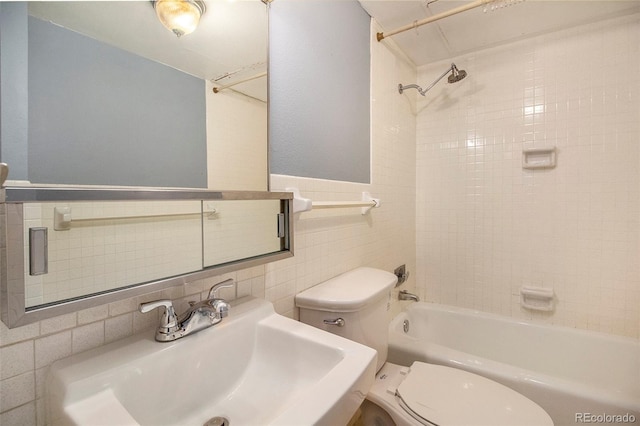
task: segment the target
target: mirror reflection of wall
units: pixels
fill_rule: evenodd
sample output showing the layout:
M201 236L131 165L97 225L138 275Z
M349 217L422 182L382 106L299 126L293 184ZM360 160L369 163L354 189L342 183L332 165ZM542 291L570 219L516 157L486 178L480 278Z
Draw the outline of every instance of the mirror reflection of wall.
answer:
M25 307L31 307L61 301L200 270L202 265L201 201L130 201L117 202L30 203L25 206L25 255L28 261L29 247L28 235L29 228L47 227L48 233L48 270L46 274L31 276L29 270L25 270ZM56 207L59 214L67 213L71 219L68 229L56 231L55 218Z
M24 274L25 308L35 308L145 283L200 271L205 268L216 267L285 251L288 242L283 240L285 224L278 221L282 206L279 198L257 199L172 200L39 202L25 203L23 228L25 269ZM31 231L46 229L45 248L32 253ZM44 266L36 272L29 266L34 264Z
M281 250L281 239L278 234L276 218L280 211L280 200L240 200L236 201L223 201L219 202L205 201L203 207L204 216L203 225L203 256L204 266L218 265L239 259L277 252Z
M102 294L120 289L197 272L210 267L222 267L239 261L254 260L270 255L285 254L292 244L286 237L286 221L279 193L268 193L270 198L262 198L266 193L255 192L256 199L206 199L202 200L84 201L24 202L23 217L24 261L24 301L26 309L38 309L91 295ZM45 232L39 236L40 241L32 240L34 232ZM245 191L236 193L248 196Z
M201 79L34 17L29 17L29 59L28 63L29 111L29 180L33 183L181 187L205 188L207 184L206 167L205 82Z
M210 141L207 146L208 188L215 190L268 190L267 131L267 102L260 100L229 90L223 91L216 94L211 90L212 84L208 82L206 103L207 115L207 133Z
M31 95L10 99L12 104L20 103L28 112L22 120L10 124L28 135L21 143L2 147L2 160L10 164L10 180L24 180L33 183L50 183L174 187L205 187L221 190L267 190L266 77L250 79L251 76L264 74L266 69L267 6L258 0L232 3L224 1L206 1L207 9L194 33L178 38L161 25L150 1L123 2L29 2L24 12L29 14L29 33L37 26L49 25L55 30L90 46L100 46L100 53L80 69L80 60L59 56L67 71L59 73L68 80L56 80L50 67L38 66L30 55L23 65L30 75L25 92ZM187 81L200 81L201 88L195 103L184 104L189 96L183 83L168 83L159 76L172 73ZM36 112L41 111L40 117L76 110L74 115L55 120L67 133L56 133L53 128L38 121ZM49 102L39 105L30 103L33 92L41 95ZM22 39L42 47L40 43L23 29ZM108 95L106 108L100 110L96 99ZM71 100L86 98L90 103L72 107ZM149 68L130 75L137 63L142 63ZM44 165L49 165L64 176L48 174ZM48 93L29 89L48 86L53 90ZM33 82L32 73L39 73L39 87ZM142 92L150 93L154 98L142 99ZM25 168L18 164L20 158L27 158ZM119 117L129 118L124 124L115 120ZM3 43L3 63L8 52ZM211 89L232 86L215 93ZM116 85L115 80L127 83L124 87ZM71 94L65 101L59 93ZM74 85L81 81L86 82L82 88ZM105 50L119 53L105 56ZM247 83L234 84L247 78ZM80 129L83 133L68 133Z

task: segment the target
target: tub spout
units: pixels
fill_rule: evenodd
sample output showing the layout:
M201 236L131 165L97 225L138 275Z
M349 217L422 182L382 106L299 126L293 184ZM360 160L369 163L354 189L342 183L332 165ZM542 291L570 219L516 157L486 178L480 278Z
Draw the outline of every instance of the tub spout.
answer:
M399 300L403 301L410 300L418 302L420 298L416 295L411 293L405 290L403 290L398 293L398 300Z

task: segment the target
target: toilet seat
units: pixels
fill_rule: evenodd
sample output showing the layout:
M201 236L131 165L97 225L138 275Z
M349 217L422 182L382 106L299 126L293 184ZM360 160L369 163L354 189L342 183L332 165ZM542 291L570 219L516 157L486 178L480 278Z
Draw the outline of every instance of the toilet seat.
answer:
M485 424L511 426L523 424L540 425L540 421L536 420L542 414L549 417L539 406L520 394L505 386L481 376L453 368L419 362L415 362L410 368L410 372L397 388L396 395L401 401L401 405L412 417L439 425L453 424L458 425L472 425Z
M387 411L398 425L452 425L461 426L465 425L518 426L530 425L534 426L553 425L551 418L539 405L510 388L476 374L449 367L418 362L414 362L410 368L403 367L387 363L380 372L367 398Z

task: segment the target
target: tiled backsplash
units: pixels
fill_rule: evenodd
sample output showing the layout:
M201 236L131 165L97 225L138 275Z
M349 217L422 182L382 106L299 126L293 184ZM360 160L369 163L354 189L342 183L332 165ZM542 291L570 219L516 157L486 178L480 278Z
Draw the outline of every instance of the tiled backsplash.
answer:
M467 78L455 84L439 84L418 102L417 133L417 250L419 286L428 300L524 318L533 318L557 324L640 338L640 79L640 16L636 14L570 29L455 58L458 67L469 72ZM524 285L554 288L557 300L555 313L532 313L519 306L519 288ZM522 168L522 149L551 146L557 147L557 166L552 169L527 170ZM450 62L420 67L418 82L428 82Z

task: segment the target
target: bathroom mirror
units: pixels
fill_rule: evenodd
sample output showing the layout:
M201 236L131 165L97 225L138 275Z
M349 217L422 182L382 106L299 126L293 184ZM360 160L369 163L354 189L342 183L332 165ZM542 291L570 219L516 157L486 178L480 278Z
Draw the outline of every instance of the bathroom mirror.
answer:
M179 38L160 24L151 1L36 1L24 3L28 19L23 20L28 29L21 35L29 41L10 46L28 50L25 62L29 77L26 83L28 98L17 101L27 103L28 118L25 124L28 134L26 142L3 148L2 155L13 171L8 179L29 181L34 184L61 184L240 190L268 190L267 153L267 87L266 82L268 5L259 0L239 1L205 0L206 9L195 32ZM28 158L26 176L16 176L20 167L5 158ZM44 45L44 41L54 43L54 35L61 38L58 44ZM37 47L51 56L42 60ZM20 40L3 34L4 40ZM7 149L19 151L6 156ZM11 8L4 4L1 13ZM11 51L6 49L2 61ZM42 26L39 35L33 32Z
M121 190L115 189L10 187L3 190L1 241L6 250L2 258L2 319L10 328L49 317L239 269L258 265L292 256L293 246L290 216L292 197L290 193L253 191L144 190Z
M3 134L12 135L12 144L2 144L0 159L9 163L11 188L2 188L3 200L0 204L2 263L2 320L11 328L59 315L291 256L292 234L288 217L290 198L286 193L268 193L266 64L267 58L268 2L210 0L195 32L178 38L159 23L151 1L129 1L11 2L0 4L3 73L1 78L3 103L12 104L11 119L2 118ZM36 62L28 43L40 43L30 35L30 22L76 40L66 54L71 54L79 44L85 44L93 59L66 57L56 51L58 74L71 75L62 85L53 82L54 67ZM43 117L72 133L54 135L58 128L39 127L40 145L33 142L36 134L32 127L38 107ZM45 243L52 248L50 261L62 263L47 269L37 253ZM70 102L85 96L91 103L75 107L76 116L56 116L71 110ZM42 97L51 104L30 104L31 94L54 88ZM31 178L46 169L65 172L71 179L48 176ZM198 105L188 103L185 87L194 83ZM112 93L130 96L125 98L110 97L107 109L94 100ZM142 122L148 114L156 134L145 134ZM67 230L55 230L55 220L72 218ZM182 81L170 85L157 78L167 73ZM148 71L134 75L128 72L141 63ZM36 86L30 72L40 71L41 86ZM142 84L154 98L142 100ZM139 217L139 209L152 214L163 218ZM160 139L177 128L179 133L160 143ZM134 119L124 124L114 119L119 115ZM116 242L139 234L138 242ZM105 120L98 122L86 119L88 113ZM126 252L111 253L119 244ZM171 240L171 256L167 251L167 240ZM118 86L115 80L124 81L128 86ZM36 262L30 262L34 247ZM159 125L168 122L167 131ZM177 236L172 227L181 228Z

